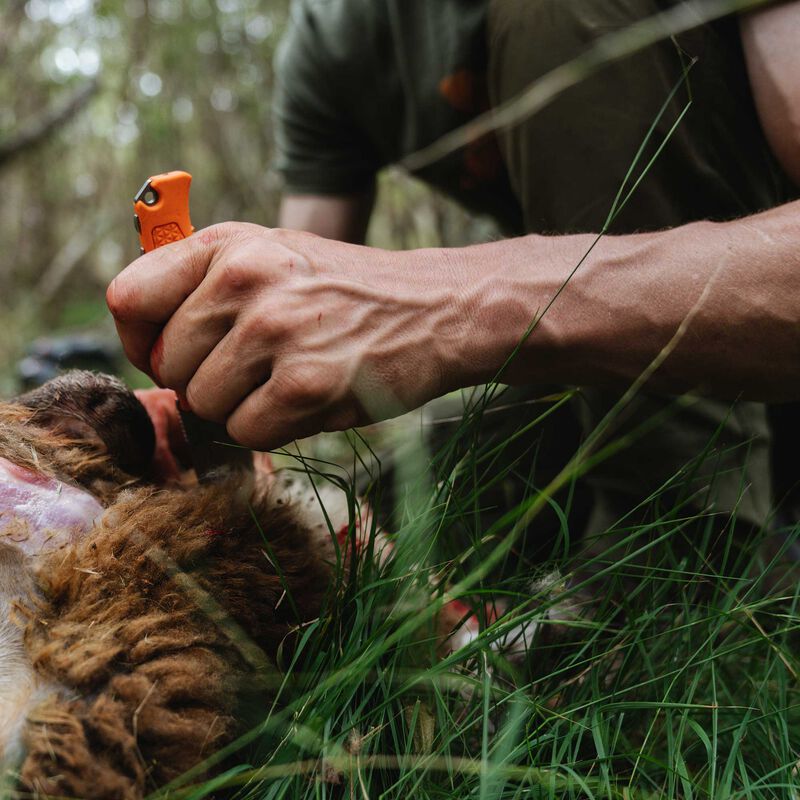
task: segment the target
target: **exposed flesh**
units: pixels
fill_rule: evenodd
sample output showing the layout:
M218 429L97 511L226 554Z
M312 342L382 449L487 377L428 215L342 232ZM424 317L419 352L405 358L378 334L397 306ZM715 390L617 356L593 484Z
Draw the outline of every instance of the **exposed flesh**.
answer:
M16 465L0 456L0 541L19 548L26 554L31 556L53 551L74 542L90 529L105 510L90 493L58 480Z

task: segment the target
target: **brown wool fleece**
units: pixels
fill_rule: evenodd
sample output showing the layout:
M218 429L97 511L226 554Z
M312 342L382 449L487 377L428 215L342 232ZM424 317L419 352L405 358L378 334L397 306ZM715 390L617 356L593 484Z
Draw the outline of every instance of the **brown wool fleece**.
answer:
M104 517L98 530L77 547L54 554L41 565L39 583L48 602L32 610L25 641L36 671L64 687L68 699L50 700L30 718L26 738L27 756L20 770L23 788L45 794L91 798L134 798L178 776L220 748L234 736L238 694L253 680L253 644L261 649L265 663L270 665L296 625L316 617L331 577L328 568L313 554L306 534L283 508L255 507L258 529L246 505L238 510L230 508L237 486L225 484L186 491L137 490L122 497ZM294 602L280 602L284 589ZM239 641L239 631L245 631L250 641Z
M33 407L0 404L0 455L16 464L90 489L107 509L101 521L77 544L38 558L34 567L38 592L18 607L27 620L25 647L34 668L48 685L60 687L28 714L18 790L36 795L108 800L138 798L177 777L230 742L236 733L242 698L274 676L279 653L290 648L296 626L316 618L331 584L331 570L306 528L296 522L291 509L273 504L245 472L218 484L158 490L126 472L107 449L103 417L88 415L78 401L68 407L73 419L88 420L101 431L95 436L51 413L43 417L40 395ZM110 404L110 422L123 427L124 401ZM85 381L103 378L86 373L71 384L79 396ZM70 404L69 395L59 396L59 402ZM120 391L113 381L109 391Z

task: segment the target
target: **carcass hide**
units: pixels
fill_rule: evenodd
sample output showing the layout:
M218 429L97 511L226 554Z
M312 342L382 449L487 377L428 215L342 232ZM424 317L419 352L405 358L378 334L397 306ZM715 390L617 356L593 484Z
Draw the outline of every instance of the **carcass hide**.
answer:
M147 413L131 392L117 380L85 372L70 373L0 408L0 760L7 778L21 790L46 795L110 799L139 797L185 772L229 741L236 732L237 712L252 683L254 658L276 659L279 650L291 648L292 633L317 615L331 580L331 542L326 526L301 517L291 503L276 502L274 490L252 473L238 473L216 483L163 490L148 479L155 438Z

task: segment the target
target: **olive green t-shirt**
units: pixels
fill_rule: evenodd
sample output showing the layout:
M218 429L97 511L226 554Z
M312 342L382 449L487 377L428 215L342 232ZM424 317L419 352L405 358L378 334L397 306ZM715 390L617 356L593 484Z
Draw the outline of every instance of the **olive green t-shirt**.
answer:
M370 185L377 171L428 144L489 108L487 84L487 0L297 0L291 7L291 22L277 54L274 118L277 153L276 166L291 193L351 194ZM489 214L509 233L523 232L519 203L514 196L494 137L487 137L419 172L419 177L453 197L474 212Z
M600 37L677 4L674 0L345 0L293 0L290 24L277 53L274 116L277 155L275 164L291 193L349 194L365 188L382 167L397 162L525 88L532 81L580 53ZM750 95L736 18L729 17L661 42L582 81L523 124L501 135L502 155L494 136L485 137L419 172L420 177L474 211L491 214L507 233L597 231L604 221L618 189L661 106L677 83L681 86L653 132L651 145L641 156L640 168L664 139L691 97L691 107L636 193L632 207L620 215L611 232L661 228L700 218L731 218L787 201L795 193L766 145ZM681 72L694 57L698 59L681 85Z

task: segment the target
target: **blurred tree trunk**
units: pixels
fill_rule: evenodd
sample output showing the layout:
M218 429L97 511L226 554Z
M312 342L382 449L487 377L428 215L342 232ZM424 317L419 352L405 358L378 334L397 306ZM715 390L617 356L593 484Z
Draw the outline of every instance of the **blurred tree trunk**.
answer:
M86 106L99 87L99 81L95 79L83 85L66 98L58 100L38 115L22 124L15 133L0 142L0 169L13 159L38 145L68 122Z

